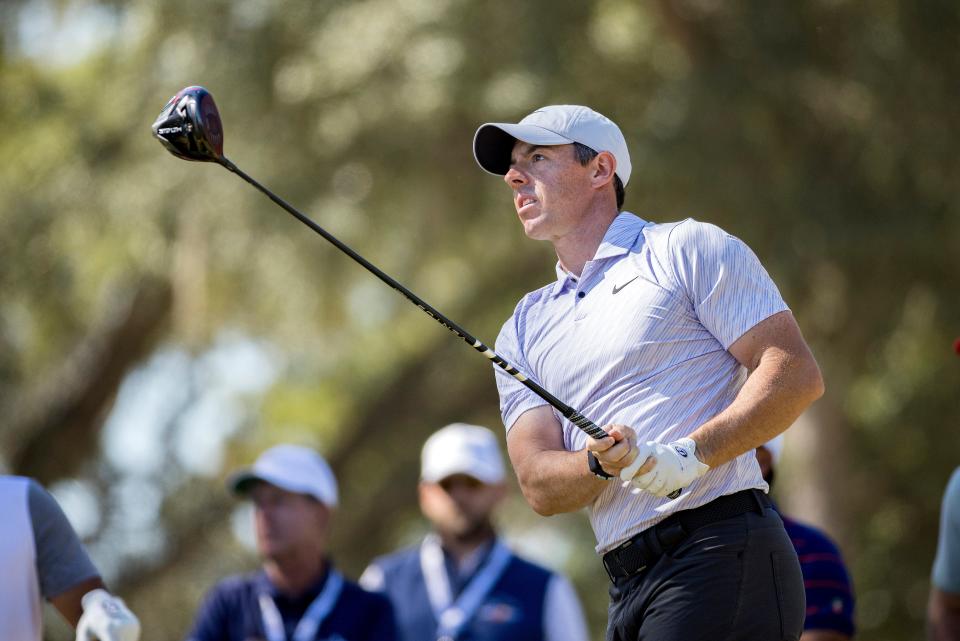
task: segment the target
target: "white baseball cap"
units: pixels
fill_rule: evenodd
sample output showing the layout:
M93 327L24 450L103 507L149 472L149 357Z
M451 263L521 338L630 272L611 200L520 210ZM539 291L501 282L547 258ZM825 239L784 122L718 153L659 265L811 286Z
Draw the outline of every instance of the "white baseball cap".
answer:
M771 465L776 466L781 458L783 450L785 437L784 434L780 434L760 447L767 449L771 456Z
M626 142L620 128L611 120L586 106L572 105L552 105L540 108L522 119L518 124L506 123L487 123L478 128L473 140L474 155L478 163L485 171L497 175L505 175L509 169L511 153L516 140L535 145L562 145L577 142L599 152L608 151L616 158L616 173L625 187L631 175L631 162Z
M468 475L486 484L498 484L505 479L505 471L497 440L493 432L484 427L462 423L454 423L441 429L429 437L422 450L421 463L421 479L426 482L435 483L456 474Z
M245 496L254 481L263 481L287 491L311 496L328 507L336 507L338 503L338 487L334 474L325 460L316 452L308 447L286 444L282 444L273 447L262 453L251 467L232 474L226 483L236 495Z

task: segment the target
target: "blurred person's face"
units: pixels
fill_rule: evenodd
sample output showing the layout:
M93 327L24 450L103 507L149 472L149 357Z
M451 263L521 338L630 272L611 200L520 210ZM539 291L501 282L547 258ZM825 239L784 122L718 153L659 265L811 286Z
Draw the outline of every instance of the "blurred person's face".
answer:
M422 512L438 532L462 540L468 540L489 530L492 511L505 495L505 488L502 484L488 485L470 476L462 474L455 474L436 483L421 482L419 486L419 499Z
M278 560L312 554L323 555L326 548L330 511L326 506L309 496L284 490L265 482L259 482L251 489L250 496L254 506L254 520L258 551L264 559Z

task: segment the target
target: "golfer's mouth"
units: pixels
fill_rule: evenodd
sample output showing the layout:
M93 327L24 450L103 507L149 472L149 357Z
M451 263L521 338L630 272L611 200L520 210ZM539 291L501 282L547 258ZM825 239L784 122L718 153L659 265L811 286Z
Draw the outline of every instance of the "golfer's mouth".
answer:
M539 202L535 197L531 196L523 195L519 195L516 199L516 206L518 214L523 214L525 210L529 210L531 206L535 205Z

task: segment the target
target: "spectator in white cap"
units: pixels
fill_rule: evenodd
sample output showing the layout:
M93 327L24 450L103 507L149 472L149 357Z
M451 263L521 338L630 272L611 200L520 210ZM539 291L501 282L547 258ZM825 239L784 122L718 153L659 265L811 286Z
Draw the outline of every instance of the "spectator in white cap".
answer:
M364 587L385 592L395 607L402 641L440 640L445 641L586 641L587 635L581 607L571 584L563 576L514 555L497 535L492 520L494 509L506 495L505 470L495 434L484 427L455 422L433 434L423 446L419 500L421 509L433 529L418 545L374 560L359 581Z
M812 525L800 522L780 512L786 530L797 552L805 587L806 613L801 641L848 641L855 636L854 608L855 602L852 582L838 546L824 531ZM775 473L781 461L784 447L784 435L782 434L757 448L756 455L764 480L772 487L774 483Z
M369 593L347 579L334 567L328 554L328 538L332 516L338 504L338 489L334 474L324 459L312 449L294 445L278 445L263 453L251 467L233 474L228 481L229 488L238 496L252 500L257 548L263 560L263 569L250 574L230 577L220 582L208 594L197 614L190 641L247 641L254 638L272 641L318 641L322 640L379 641L397 639L392 607L382 595Z
M555 280L523 297L501 329L494 350L528 377L583 413L610 436L593 440L507 371L495 367L509 455L526 500L543 515L588 509L598 549L611 582L607 641L701 639L797 639L804 619L803 585L798 561L778 515L770 508L753 450L786 429L824 391L820 371L785 301L754 253L740 240L713 225L691 220L655 224L623 210L626 189L634 172L625 136L616 123L585 105L549 105L535 110L517 123L490 122L479 127L473 139L474 156L483 170L501 176L511 192L515 212L528 238L549 242L557 256Z

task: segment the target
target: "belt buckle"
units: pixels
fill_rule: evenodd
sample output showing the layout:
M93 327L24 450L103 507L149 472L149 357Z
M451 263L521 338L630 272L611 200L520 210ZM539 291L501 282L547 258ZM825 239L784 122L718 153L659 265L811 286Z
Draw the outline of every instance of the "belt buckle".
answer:
M603 555L602 560L603 565L606 572L611 581L615 582L617 578L622 578L628 575L624 567L620 557L619 552L632 545L632 541L629 541Z
M615 583L617 578L626 578L637 575L648 567L646 562L634 567L629 567L624 563L623 558L624 554L628 549L632 552L639 552L637 546L643 542L631 539L603 556L603 565L611 581ZM642 550L634 558L638 557L643 558Z

